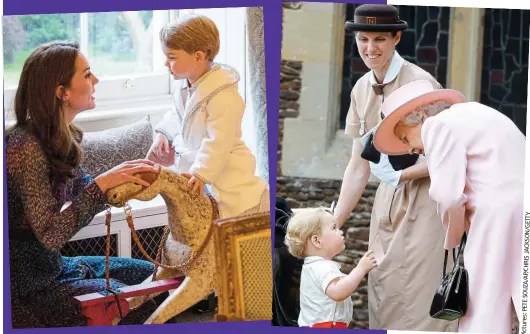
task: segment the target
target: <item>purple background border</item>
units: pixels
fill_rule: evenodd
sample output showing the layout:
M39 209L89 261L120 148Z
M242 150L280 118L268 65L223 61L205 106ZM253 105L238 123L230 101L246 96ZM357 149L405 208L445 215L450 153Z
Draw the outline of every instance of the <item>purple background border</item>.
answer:
M267 102L268 144L270 172L269 170L271 197L271 202L275 204L276 180L276 167L278 137L278 122L280 70L281 52L280 48L282 15L281 10L281 2L277 0L197 0L193 1L159 0L111 0L73 1L69 2L62 0L4 0L4 15L65 13L152 10L199 8L243 7L263 6L265 27ZM4 237L3 244L4 282L3 286L4 296L3 304L4 308L3 325L4 333L73 333L78 334L91 333L106 334L125 333L129 334L146 333L150 327L142 326L124 326L89 328L60 328L15 330L11 329L11 315L8 243L7 204L7 188L4 163L3 168L4 181L3 226ZM254 334L269 333L300 333L308 329L285 327L271 327L269 321L252 322L200 323L159 325L155 327L157 332L161 334L181 331L185 333L193 331L197 334L216 332L223 333L253 332ZM387 3L380 0L348 1L338 0L336 1L308 1L312 2L371 3ZM352 330L356 333L386 333L386 331L364 330ZM3 151L5 162L5 141ZM329 332L333 330L323 330Z

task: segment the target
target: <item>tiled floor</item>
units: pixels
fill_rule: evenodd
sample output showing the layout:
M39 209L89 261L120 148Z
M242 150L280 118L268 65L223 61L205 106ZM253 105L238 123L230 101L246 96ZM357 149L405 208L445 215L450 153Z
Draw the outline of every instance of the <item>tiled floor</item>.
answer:
M203 301L192 307L186 311L171 319L166 323L187 323L210 322L214 322L215 315L216 313L215 309L217 304L216 298L211 297L210 303L210 307L208 307L208 301ZM206 310L202 312L200 309Z
M168 323L186 323L209 322L213 322L214 320L215 312L213 311L202 313L196 312L198 311L188 310L173 318L168 321Z

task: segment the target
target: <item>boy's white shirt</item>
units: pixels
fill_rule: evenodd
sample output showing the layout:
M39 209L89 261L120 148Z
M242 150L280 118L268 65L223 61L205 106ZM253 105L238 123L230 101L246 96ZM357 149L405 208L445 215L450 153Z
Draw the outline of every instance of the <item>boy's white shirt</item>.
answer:
M187 79L176 81L173 91L175 108L165 114L162 120L155 126L155 130L166 135L175 151L175 169L180 173L190 173L203 180L218 204L221 217L231 217L236 216L253 207L259 205L263 193L268 187L265 181L255 175L256 159L241 138L242 132L241 126L246 104L238 91L239 73L229 66L213 63L211 69L189 88Z
M338 277L347 276L340 271L340 265L333 261L317 256L309 256L304 259L304 264L302 268L300 287L300 312L298 322L298 326L311 326L316 323L327 322L343 322L347 324L351 322L353 314L353 302L350 296L343 301L336 302L327 296L325 292L329 283Z

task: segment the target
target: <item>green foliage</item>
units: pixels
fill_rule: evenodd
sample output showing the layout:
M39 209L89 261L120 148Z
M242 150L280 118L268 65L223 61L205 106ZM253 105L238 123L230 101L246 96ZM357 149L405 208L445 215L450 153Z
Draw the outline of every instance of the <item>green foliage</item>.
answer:
M80 18L79 14L52 14L48 15L27 15L19 16L20 21L22 24L26 33L27 47L34 48L39 45L54 40L64 40L68 39L79 40L79 22Z
M91 14L89 17L89 32L92 55L111 54L113 59L118 60L135 60L135 52L127 21L123 17L120 12L108 12L104 13ZM146 29L151 21L153 12L147 11L138 13L144 25L142 28Z
M40 15L7 16L3 18L4 62L4 80L6 84L16 84L24 62L31 51L41 44L55 40L75 40L80 42L80 14L48 14ZM128 23L120 12L88 13L89 57L94 60L99 59L106 59L109 64L113 62L124 63L136 61L136 56ZM143 24L143 29L147 29L152 20L153 12L149 11L137 12Z

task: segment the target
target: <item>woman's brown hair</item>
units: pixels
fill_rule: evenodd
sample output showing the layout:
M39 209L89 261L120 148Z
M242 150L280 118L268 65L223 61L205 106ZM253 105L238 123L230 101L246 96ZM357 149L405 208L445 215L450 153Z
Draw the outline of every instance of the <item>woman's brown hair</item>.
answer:
M66 123L63 112L63 103L57 95L57 87L62 85L65 89L69 87L76 70L76 60L79 53L79 43L70 41L55 41L41 45L34 50L25 61L16 93L14 104L14 109L16 117L16 127L23 127L38 139L46 153L52 169L52 174L58 176L73 176L73 170L79 166L83 158L83 152L80 144L83 136L81 130L74 125Z

